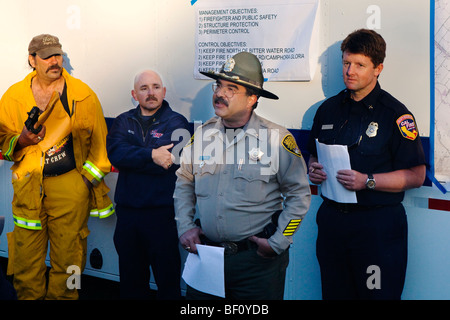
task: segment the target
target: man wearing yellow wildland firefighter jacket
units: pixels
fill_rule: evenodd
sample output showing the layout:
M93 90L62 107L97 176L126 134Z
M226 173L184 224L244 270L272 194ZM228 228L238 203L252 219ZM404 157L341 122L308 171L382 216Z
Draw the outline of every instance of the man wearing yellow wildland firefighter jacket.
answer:
M9 88L0 101L0 146L4 159L15 162L11 168L14 193L12 207L15 230L8 234L9 257L7 274L14 274L13 283L19 299L78 299L78 290L67 288L68 268L78 267L82 272L86 262L87 237L89 233L87 225L89 214L104 218L114 213L113 204L106 194L109 190L102 178L112 169L105 148L107 129L101 105L95 93L83 82L74 78L62 67L63 59L62 47L57 37L47 34L34 37L29 45L29 64L34 70L22 80ZM46 287L46 261L48 242L50 242L50 259L51 267ZM24 125L34 109L39 116L37 123Z

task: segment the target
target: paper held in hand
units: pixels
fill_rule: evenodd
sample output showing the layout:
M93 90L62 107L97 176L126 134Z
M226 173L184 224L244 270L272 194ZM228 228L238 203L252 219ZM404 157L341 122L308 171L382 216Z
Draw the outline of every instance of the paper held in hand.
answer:
M340 183L336 180L337 170L351 170L351 166L347 146L341 145L328 145L320 143L316 138L317 155L318 155L318 163L322 164L327 175L327 179L321 184L321 193L327 198L334 201L342 203L357 203L356 192L348 190Z

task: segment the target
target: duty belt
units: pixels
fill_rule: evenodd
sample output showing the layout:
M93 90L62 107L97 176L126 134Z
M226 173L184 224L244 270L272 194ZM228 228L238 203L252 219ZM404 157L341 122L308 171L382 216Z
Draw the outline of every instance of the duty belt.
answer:
M215 242L211 240L204 236L201 236L202 245L203 244L218 247L223 247L224 249L224 254L227 255L233 255L243 251L245 251L253 249L257 247L256 243L247 239L246 239L239 241L231 241ZM264 232L260 232L262 233L257 234L256 237L264 237Z
M242 251L250 250L257 247L255 243L247 239L242 240L238 241L234 241L214 242L203 235L199 237L202 243L202 244L219 247L223 247L225 249L224 254L227 255L232 255ZM255 237L268 239L274 234L277 228L278 222L278 218L282 211L283 210L279 210L272 215L271 222L264 227L263 231L255 235ZM199 218L194 221L197 226L201 227L201 224Z

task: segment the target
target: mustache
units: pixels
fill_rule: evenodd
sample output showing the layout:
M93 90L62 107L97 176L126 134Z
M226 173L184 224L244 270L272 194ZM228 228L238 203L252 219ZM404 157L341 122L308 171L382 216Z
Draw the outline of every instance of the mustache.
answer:
M148 102L154 100L152 101L157 101L157 98L153 95L149 95L146 99L145 101Z
M62 67L58 65L52 65L54 66L50 66L47 70L46 72L48 72L52 70L58 70L58 71L62 69Z
M224 99L221 97L216 97L214 100L215 105L217 103L221 103L227 106L228 108L228 102Z

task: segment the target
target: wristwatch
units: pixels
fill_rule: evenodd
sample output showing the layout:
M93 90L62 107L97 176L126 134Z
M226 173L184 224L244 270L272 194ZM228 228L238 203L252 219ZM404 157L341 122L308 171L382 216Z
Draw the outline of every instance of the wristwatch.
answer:
M368 174L368 179L366 181L366 188L370 190L374 190L376 185L376 182L372 174Z

